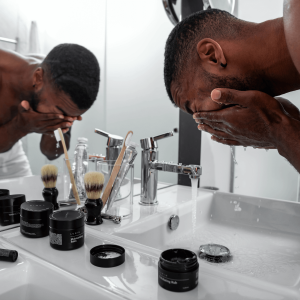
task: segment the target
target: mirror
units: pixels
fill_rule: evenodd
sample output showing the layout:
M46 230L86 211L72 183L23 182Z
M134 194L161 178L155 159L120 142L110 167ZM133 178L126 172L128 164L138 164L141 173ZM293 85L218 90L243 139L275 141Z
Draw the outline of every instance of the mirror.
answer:
M33 44L32 37L35 33L34 43L36 44L35 52L46 55L55 46L62 43L74 43L82 45L94 53L100 65L101 71L100 89L93 107L83 114L83 120L75 122L72 127L69 157L73 156L78 137L88 137L89 154L105 154L107 139L94 133L94 128L99 128L113 134L125 137L128 131L132 130L134 134L132 140L140 145L140 139L157 135L178 128L178 110L172 107L165 90L162 69L164 57L165 42L172 27L163 10L160 1L110 1L102 0L72 1L72 5L67 1L54 0L46 4L36 0L5 0L0 2L0 38L18 40L18 46L0 39L0 48L15 51L19 54L25 56L31 51ZM22 139L24 151L29 161L31 170L33 175L39 177L41 168L46 163L56 164L62 173L62 156L54 160L50 161L40 152L41 134L31 133ZM167 161L178 162L178 136L176 133L173 137L159 142L159 159ZM173 184L177 182L177 174L159 172L159 181L168 184ZM141 169L140 147L135 161L134 176L140 179ZM147 14L132 13L146 10ZM7 179L11 176L4 175L1 179Z
M175 25L182 20L182 11L190 11L187 15L201 10L205 10L211 8L217 8L228 12L234 15L235 4L236 0L199 0L195 1L191 0L162 0L165 11L169 19L173 25Z

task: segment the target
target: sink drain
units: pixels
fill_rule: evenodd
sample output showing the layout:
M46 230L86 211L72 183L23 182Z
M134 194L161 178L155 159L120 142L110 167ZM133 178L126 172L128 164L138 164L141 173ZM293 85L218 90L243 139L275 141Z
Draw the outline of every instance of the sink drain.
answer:
M199 249L199 257L213 263L220 263L229 261L231 257L230 252L230 250L226 247L221 245L215 244L207 244L205 245L201 245Z

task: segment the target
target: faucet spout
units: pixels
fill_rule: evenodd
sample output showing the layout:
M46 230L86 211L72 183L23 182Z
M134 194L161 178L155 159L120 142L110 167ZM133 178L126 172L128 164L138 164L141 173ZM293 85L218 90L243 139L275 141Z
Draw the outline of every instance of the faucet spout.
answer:
M180 163L176 164L172 162L169 162L159 161L156 160L149 163L149 167L154 170L158 170L162 171L169 172L186 175L189 175L190 178L200 178L200 177L202 173L202 167L197 165L184 165Z

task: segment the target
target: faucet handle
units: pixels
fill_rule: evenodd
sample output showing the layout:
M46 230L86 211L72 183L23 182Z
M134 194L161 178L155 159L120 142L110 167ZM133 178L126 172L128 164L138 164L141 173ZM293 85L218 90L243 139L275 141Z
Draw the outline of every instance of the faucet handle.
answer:
M123 144L123 137L122 137L108 133L102 130L95 128L95 133L96 133L108 138L107 145L109 147L114 147L119 146Z
M162 139L173 136L173 131L171 132L165 133L157 136L143 139L140 140L141 146L142 149L146 150L151 149L158 148L157 142L155 141Z
M154 142L155 141L169 137L172 137L173 135L173 131L166 133L153 137Z

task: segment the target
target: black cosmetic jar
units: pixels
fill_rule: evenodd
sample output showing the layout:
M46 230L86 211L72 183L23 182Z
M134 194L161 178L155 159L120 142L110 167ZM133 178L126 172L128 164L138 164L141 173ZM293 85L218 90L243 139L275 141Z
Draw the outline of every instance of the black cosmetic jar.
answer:
M10 191L7 189L0 189L0 196L5 196L10 194Z
M189 291L195 288L198 284L198 278L199 264L197 259L197 255L193 252L188 250L182 249L170 249L165 251L161 253L160 259L158 263L158 282L160 286L167 290L177 292L182 292Z
M70 210L64 210L60 211L56 211L51 214L49 218L50 220L50 246L55 249L60 250L73 250L79 248L84 245L84 224L85 226L84 217L85 217L84 213L80 211Z
M38 238L47 236L49 233L49 216L53 211L53 204L45 201L39 200L34 200L32 201L28 201L21 205L20 220L20 230L23 235L27 237Z
M26 198L25 195L21 194L16 194L18 195L9 195L1 196L0 199L0 225L3 226L19 223L20 221L20 207L22 203L26 202Z

